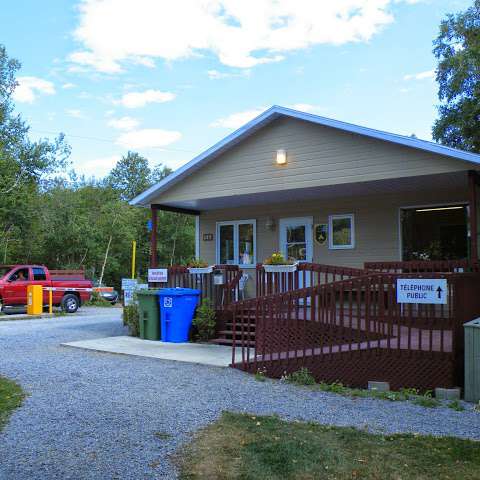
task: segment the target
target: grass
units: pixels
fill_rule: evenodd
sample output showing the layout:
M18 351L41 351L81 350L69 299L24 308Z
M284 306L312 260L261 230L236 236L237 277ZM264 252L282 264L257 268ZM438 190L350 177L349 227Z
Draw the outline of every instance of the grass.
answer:
M0 376L0 430L4 427L10 415L14 409L19 407L21 404L25 395L20 386L15 382L4 377Z
M176 459L182 480L207 479L211 480L232 479L252 480L256 479L275 480L352 479L383 480L472 479L480 479L480 442L452 438L412 435L383 435L373 434L351 428L326 426L310 423L282 421L277 417L262 417L243 414L224 413L219 420L199 432L191 443L182 450Z
M428 408L435 408L443 405L442 402L433 397L431 391L427 391L423 393L414 388L404 388L397 391L383 391L372 389L371 390L348 387L339 382L328 383L324 382L316 383L315 379L307 368L303 367L297 371L282 377L282 381L300 386L305 386L315 390L333 393L354 398L372 398L390 401L410 401L414 404ZM458 411L462 411L465 409L459 401L451 401L447 406L453 410ZM261 371L261 375L265 377L267 373L265 369ZM260 369L255 376L256 380L260 380L259 375Z

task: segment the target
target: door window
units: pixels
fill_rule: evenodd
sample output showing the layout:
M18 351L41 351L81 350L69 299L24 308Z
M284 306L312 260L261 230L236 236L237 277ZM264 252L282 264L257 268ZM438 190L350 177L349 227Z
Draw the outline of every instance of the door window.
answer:
M29 273L28 268L22 268L18 270L17 270L9 277L9 281L11 282L24 281L28 281L29 277Z
M310 217L300 217L298 218L289 218L280 220L280 249L282 254L287 258L296 261L311 262L313 257L312 234L312 227L313 219Z

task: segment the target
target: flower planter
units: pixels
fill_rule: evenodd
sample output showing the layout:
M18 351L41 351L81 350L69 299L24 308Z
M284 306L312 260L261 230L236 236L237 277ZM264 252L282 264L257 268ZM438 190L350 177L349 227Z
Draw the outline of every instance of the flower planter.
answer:
M190 274L208 274L213 272L213 266L209 266L207 267L189 267L188 270Z
M297 264L295 263L296 264L275 265L268 265L264 264L263 267L265 272L268 273L291 273L296 271L297 269Z

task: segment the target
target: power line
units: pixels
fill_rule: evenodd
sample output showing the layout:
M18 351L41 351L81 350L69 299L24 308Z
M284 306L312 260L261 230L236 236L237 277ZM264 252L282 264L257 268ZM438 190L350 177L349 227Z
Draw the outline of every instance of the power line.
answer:
M100 142L116 144L115 139L107 139L95 137L75 135L66 133L64 132L60 132L65 134L66 137L88 140L98 141ZM165 151L177 152L193 154L197 152L181 149L177 149L162 147L147 147L150 149L159 149ZM46 130L39 130L31 127L30 131L38 133L58 135L59 132L50 131Z

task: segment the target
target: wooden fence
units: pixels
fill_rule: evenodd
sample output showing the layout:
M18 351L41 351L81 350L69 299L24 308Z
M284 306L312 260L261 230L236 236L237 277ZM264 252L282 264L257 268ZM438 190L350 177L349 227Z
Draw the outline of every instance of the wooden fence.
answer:
M370 271L378 271L388 273L423 273L427 272L444 273L450 272L452 273L475 272L479 272L480 270L479 265L468 260L445 260L423 261L418 261L414 261L372 262L365 262L364 265L365 270Z
M339 281L366 274L365 271L361 269L320 264L312 263L299 263L295 272L286 273L276 272L266 272L262 264L257 264L256 269L256 297L262 297L273 294L285 292L311 286Z
M176 287L187 288L192 288L201 290L202 299L209 298L215 307L220 309L238 299L238 293L239 283L242 273L238 266L232 265L222 265L214 266L214 271L222 271L224 282L220 285L214 285L214 273L204 274L191 274L186 266L174 266L164 267L168 269L168 282L165 284L153 284L150 286L175 288Z
M450 387L463 384L463 323L480 315L480 273L457 273L399 274L371 273L364 275L287 292L269 295L232 304L233 338L232 366L254 373L261 368L269 377L279 377L305 367L309 369L318 381L338 381L351 386L365 387L369 380L388 381L392 388L415 387L424 390L440 386ZM396 300L396 279L405 278L443 278L448 281L447 305L399 304Z

